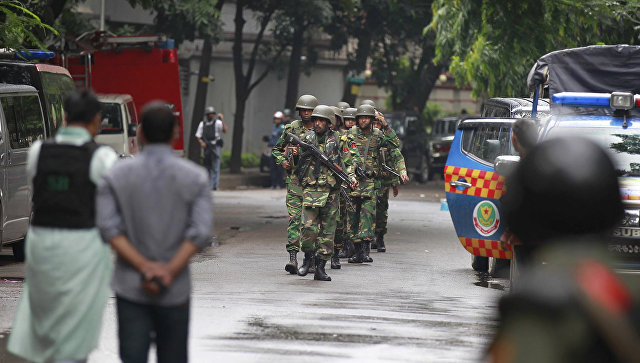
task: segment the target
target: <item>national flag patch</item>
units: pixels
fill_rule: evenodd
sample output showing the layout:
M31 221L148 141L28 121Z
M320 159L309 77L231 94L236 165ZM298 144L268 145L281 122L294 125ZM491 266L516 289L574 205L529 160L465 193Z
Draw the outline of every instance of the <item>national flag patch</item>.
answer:
M345 146L343 150L344 153L347 153L349 151L348 147Z
M353 143L351 146L352 149L356 149L357 147L356 143Z

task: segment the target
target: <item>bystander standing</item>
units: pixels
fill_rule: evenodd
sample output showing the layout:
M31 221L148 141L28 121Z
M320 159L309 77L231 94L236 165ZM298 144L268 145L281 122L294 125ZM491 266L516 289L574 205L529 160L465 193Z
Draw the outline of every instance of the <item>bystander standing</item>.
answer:
M275 157L272 154L271 158L270 169L271 184L270 185L272 189L280 189L284 187L284 170L276 161ZM273 148L281 136L284 129L284 116L282 111L276 111L273 116L274 123L271 134L269 140L268 147Z
M187 350L191 283L188 263L191 256L209 244L212 230L212 202L205 170L174 155L171 148L172 137L176 122L171 110L162 102L152 102L143 109L139 135L143 150L135 159L127 160L111 169L105 177L105 183L98 191L98 225L105 241L109 241L118 254L112 285L116 295L120 357L124 363L147 362L148 352L154 333L158 362L174 363L187 362Z
M209 172L211 182L210 186L212 190L217 190L219 179L221 160L221 150L223 145L222 134L227 132L227 128L224 122L224 117L221 113L216 116L216 112L214 106L208 106L205 111L205 120L198 125L195 135L203 150L204 155L203 164Z

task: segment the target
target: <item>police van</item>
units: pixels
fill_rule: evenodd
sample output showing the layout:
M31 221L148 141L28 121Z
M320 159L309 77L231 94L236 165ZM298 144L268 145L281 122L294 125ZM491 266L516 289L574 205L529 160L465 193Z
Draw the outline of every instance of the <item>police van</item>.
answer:
M534 94L531 100L531 116L536 117L539 128L539 140L577 135L589 138L610 150L618 171L622 197L625 207L625 217L608 242L606 247L616 260L617 267L625 269L640 269L640 70L637 65L628 63L628 59L640 59L640 47L623 45L609 46L593 46L562 50L550 53L538 59L528 77L528 84ZM513 247L499 241L504 229L500 199L504 191L504 177L496 172L495 165L518 157L511 143L511 128L516 119L512 113L508 118L493 117L464 120L457 129L445 168L445 188L449 210L460 243L472 256L472 267L476 270L494 272L499 259L511 260L511 275L517 274L518 266ZM548 114L539 114L540 96L546 89L550 97Z
M102 106L102 116L99 133L95 138L96 143L107 145L113 148L121 158L129 157L138 153L137 132L138 121L136 109L132 96L127 94L98 94L97 96Z

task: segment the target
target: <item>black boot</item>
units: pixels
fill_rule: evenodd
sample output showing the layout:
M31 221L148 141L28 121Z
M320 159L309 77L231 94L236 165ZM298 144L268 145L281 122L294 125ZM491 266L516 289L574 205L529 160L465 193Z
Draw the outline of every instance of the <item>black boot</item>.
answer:
M327 261L323 259L319 256L315 256L315 267L314 280L327 281L331 281L331 277L326 274L325 270L325 266Z
M301 276L305 276L311 271L309 271L313 263L313 254L310 252L305 252L305 254L302 266L298 269L298 275Z
M298 272L297 251L293 250L291 250L290 252L289 250L290 259L289 263L286 264L285 269L285 270L291 274L295 274Z
M371 242L370 247L372 249L376 249L377 247L377 236L376 234Z
M386 249L384 241L384 234L380 233L377 237L377 252L386 252Z
M350 258L348 260L349 263L363 263L364 261L364 257L363 242L359 243L354 243L355 254Z
M353 256L355 252L354 243L350 240L348 239L343 242L343 246L338 257L341 258L348 258L353 257Z
M334 252L331 258L331 269L341 269L341 266L340 261L338 256L339 256L340 249L336 248L334 248Z
M374 260L369 256L370 252L370 241L362 241L364 253L363 262L371 263Z

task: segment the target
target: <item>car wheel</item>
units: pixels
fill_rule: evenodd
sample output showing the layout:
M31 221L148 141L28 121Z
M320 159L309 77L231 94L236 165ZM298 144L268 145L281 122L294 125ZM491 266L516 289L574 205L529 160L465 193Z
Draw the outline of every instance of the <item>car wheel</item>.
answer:
M488 268L488 257L485 257L472 255L472 261L471 265L473 269L474 270L480 272L487 272Z
M488 272L491 277L507 277L510 273L510 260L498 258L490 257L488 260Z
M24 262L25 260L25 240L23 240L12 244L12 248L14 259L19 262Z
M420 165L418 169L417 178L420 183L426 183L427 181L432 179L432 177L430 174L427 156L423 156L421 160Z

